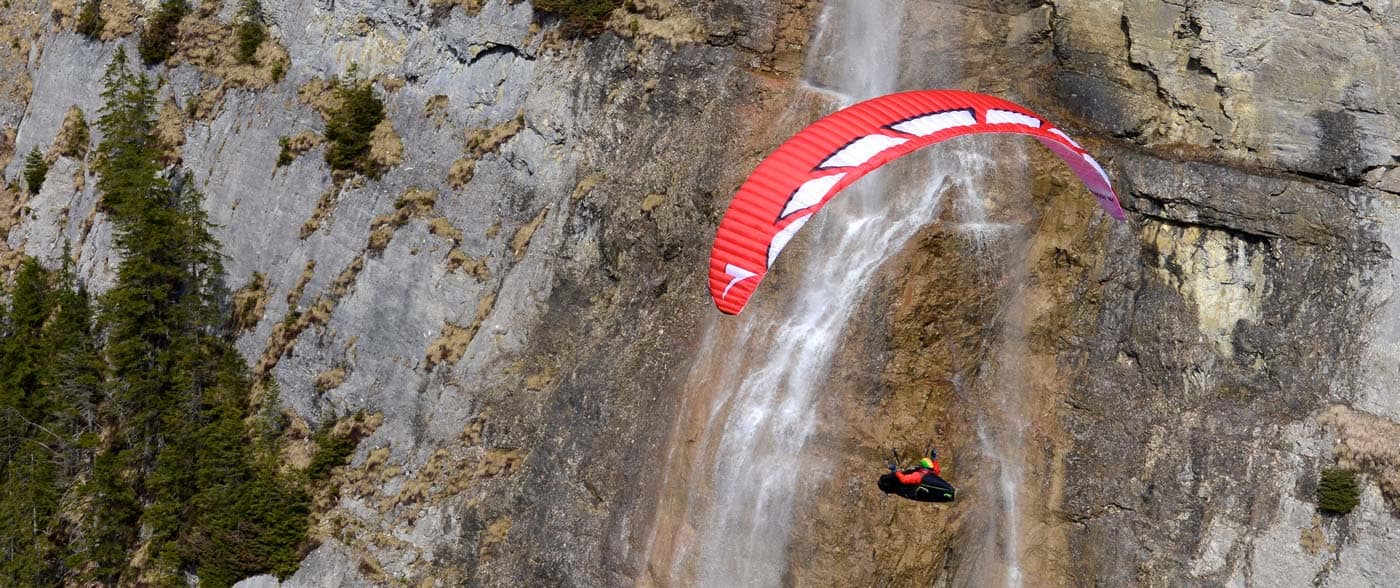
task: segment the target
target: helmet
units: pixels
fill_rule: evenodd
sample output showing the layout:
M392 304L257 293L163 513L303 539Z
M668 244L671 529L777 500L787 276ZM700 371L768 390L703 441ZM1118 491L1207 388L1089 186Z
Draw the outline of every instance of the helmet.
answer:
M922 458L919 463L922 467L931 469L933 467L933 463L931 459L927 458Z

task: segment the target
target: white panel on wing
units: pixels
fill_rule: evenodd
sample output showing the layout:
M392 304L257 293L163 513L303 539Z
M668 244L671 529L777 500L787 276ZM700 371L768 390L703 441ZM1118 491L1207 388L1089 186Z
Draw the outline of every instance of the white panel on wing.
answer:
M1070 144L1077 148L1084 149L1079 144L1058 128L1050 128L1049 132L1056 135L1060 137L1066 141Z
M885 135L876 134L862 137L847 145L828 158L819 165L819 169L842 167L854 167L864 164L884 150L905 143L909 140Z
M1006 110L994 109L988 109L986 116L986 120L988 124L1016 124L1036 128L1040 128L1043 123L1037 118L1016 112Z
M1086 161L1090 163L1099 175L1105 186L1111 186L1111 183L1105 171L1096 160L1087 154L1082 155Z
M790 224L774 236L769 246L767 258L767 265L770 268L782 250L796 233L810 220L811 215L807 215L796 219Z
M818 204L846 174L839 173L833 175L825 176L808 181L798 188L790 198L779 218L780 219L786 218L792 214Z
M951 128L963 126L971 126L977 124L972 110L956 110L920 116L890 126L889 128L900 132L923 137Z

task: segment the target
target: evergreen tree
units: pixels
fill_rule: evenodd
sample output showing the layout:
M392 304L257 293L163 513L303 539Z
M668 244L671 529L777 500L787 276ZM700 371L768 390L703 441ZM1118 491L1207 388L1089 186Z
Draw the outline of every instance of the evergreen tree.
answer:
M385 117L383 104L370 84L359 79L356 69L352 67L345 77L337 81L335 91L339 104L331 111L326 124L326 138L329 144L325 153L327 163L335 170L357 172L373 177L382 172L370 157L371 136L375 128Z
M129 584L129 552L140 539L152 557L141 578L178 585L185 571L195 571L204 586L224 586L249 575L270 572L285 576L296 568L298 546L305 538L310 501L300 482L278 472L276 443L249 429L247 368L223 327L220 301L226 299L221 255L199 195L188 175L165 178L158 165L159 143L154 133L154 91L147 77L132 73L120 51L106 73L97 162L98 186L116 227L116 246L122 255L114 286L101 297L98 323L104 328L106 368L79 359L95 339L79 326L89 321L82 291L60 297L51 344L54 375L62 374L68 384L54 388L55 412L79 441L74 455L94 465L81 494L88 506L67 563L83 580ZM91 443L94 417L105 441L93 451Z
M124 225L139 212L139 203L150 198L152 193L163 189L164 183L157 177L161 167L159 161L161 151L156 131L156 91L153 83L143 74L137 75L128 67L125 49L119 46L103 77L103 106L99 111L98 127L103 137L97 148L98 159L95 168L99 175L97 187L101 194L101 205L119 226Z
M53 583L60 572L49 555L52 549L47 539L48 529L57 509L59 496L57 463L63 440L42 424L48 405L41 383L46 363L43 346L43 331L52 306L48 273L32 257L23 263L17 275L6 315L4 338L0 345L0 432L3 436L3 452L0 456L0 565L0 577L10 578L14 585L35 586Z
M174 53L174 42L178 33L179 21L189 12L185 0L162 0L155 13L150 19L142 32L138 47L138 51L144 63L148 65L155 65L168 59Z
M65 439L66 445L61 463L63 479L72 479L90 467L97 434L96 408L102 400L104 366L93 328L93 314L89 295L77 281L68 249L65 244L63 263L57 275L54 299L56 308L44 333L44 354L48 362L42 383L48 402L46 419L54 430Z
M31 257L23 262L17 274L9 308L7 333L0 345L0 394L0 410L14 411L16 415L33 420L40 378L45 361L42 348L42 330L50 309L48 278L47 272Z
M24 176L27 189L30 194L37 194L40 190L48 172L49 166L39 148L35 145L25 159Z

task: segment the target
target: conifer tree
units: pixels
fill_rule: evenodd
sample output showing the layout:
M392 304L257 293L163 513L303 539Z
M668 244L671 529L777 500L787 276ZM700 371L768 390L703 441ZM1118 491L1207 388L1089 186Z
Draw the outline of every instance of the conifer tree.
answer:
M51 407L42 385L47 364L44 347L44 331L52 306L50 275L31 257L23 263L16 277L0 350L0 433L3 437L3 458L0 462L0 542L0 577L8 578L13 585L37 586L55 583L61 574L48 535L59 501L59 471L65 440L51 429L45 418Z
M46 177L49 167L42 153L36 145L28 154L25 159L24 176L27 189L30 194L37 194L40 190Z
M331 169L361 173L373 177L382 172L370 157L371 136L375 128L385 117L383 104L370 84L360 79L356 68L352 67L348 73L336 83L335 91L339 104L331 111L326 124L326 138L329 144L324 156Z
M103 137L97 148L98 159L95 168L99 175L97 187L101 194L101 205L118 225L124 225L136 212L137 205L164 186L157 176L160 170L159 158L161 151L155 129L156 119L156 94L154 84L143 74L137 75L128 67L125 49L119 46L103 77L103 106L99 111L98 125Z

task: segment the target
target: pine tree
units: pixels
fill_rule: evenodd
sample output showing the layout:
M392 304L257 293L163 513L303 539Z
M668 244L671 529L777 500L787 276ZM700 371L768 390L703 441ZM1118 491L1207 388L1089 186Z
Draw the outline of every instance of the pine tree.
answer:
M49 167L42 153L36 145L25 158L25 165L23 174L25 179L27 189L30 194L37 194L40 190L46 177Z
M0 433L3 437L3 452L0 456L0 533L0 577L10 578L14 585L39 586L56 580L47 539L48 527L57 509L58 497L56 461L63 441L42 424L48 405L41 386L46 360L43 353L43 330L52 306L49 275L33 258L24 261L17 275L6 315L5 336L0 345Z
M125 225L138 211L138 204L165 186L159 178L161 150L156 132L156 94L154 84L143 74L137 75L128 67L125 49L119 46L103 77L103 106L99 111L98 127L103 137L97 148L98 159L95 168L99 175L97 187L101 194L100 203L118 225Z
M6 336L0 343L0 392L0 409L14 411L19 415L32 420L42 371L45 361L42 351L42 330L50 309L49 275L32 257L23 262L17 274L8 313L9 323Z
M326 138L329 144L325 154L326 162L335 170L357 172L373 177L382 172L370 157L371 136L375 128L385 117L383 104L370 84L359 79L356 68L352 67L345 77L337 81L335 91L339 104L331 111L326 124Z

